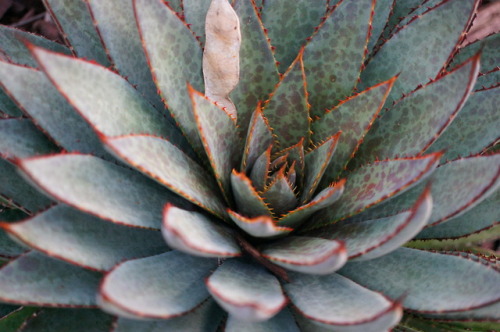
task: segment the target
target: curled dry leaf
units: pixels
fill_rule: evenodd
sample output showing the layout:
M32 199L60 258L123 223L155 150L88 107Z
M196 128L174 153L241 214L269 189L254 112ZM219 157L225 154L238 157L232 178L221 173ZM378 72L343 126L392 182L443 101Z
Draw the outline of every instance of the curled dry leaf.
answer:
M232 7L227 0L213 0L207 13L205 29L206 33L206 42L203 57L203 70L205 85L205 95L226 109L229 114L236 118L236 110L235 106L229 97L229 94L237 84L239 80L239 54L241 39L239 20Z

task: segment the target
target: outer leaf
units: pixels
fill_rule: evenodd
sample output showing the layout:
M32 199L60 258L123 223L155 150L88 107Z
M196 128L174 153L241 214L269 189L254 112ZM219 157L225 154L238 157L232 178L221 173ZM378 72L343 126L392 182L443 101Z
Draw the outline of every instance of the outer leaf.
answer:
M269 93L273 91L275 85L279 79L278 71L270 45L259 18L257 9L253 0L238 0L235 5L235 9L239 17L242 40L240 51L240 81L231 95L238 111L238 124L241 131L246 132L252 114L258 101L266 100Z
M431 78L435 77L446 63L450 55L454 50L457 43L461 40L463 31L468 27L479 1L469 0L464 1L444 1L438 6L413 22L409 25L399 30L384 44L367 65L361 76L362 86L367 87L387 79L399 73L399 78L388 98L388 103L397 100L404 93L410 92L420 84L425 84ZM424 41L423 36L427 36Z
M435 207L428 223L430 225L435 225L449 219L459 216L472 208L490 195L497 189L500 184L500 155L474 157L456 160L441 166L435 172L433 177L432 194L435 199Z
M262 255L271 261L275 264L282 266L289 270L295 271L308 274L316 274L321 275L333 273L344 265L347 260L347 252L343 242L334 240L327 240L309 237L298 237L290 236L282 240L262 246Z
M102 271L110 269L116 264L124 260L158 254L169 250L159 232L133 228L116 225L88 215L67 207L60 205L51 208L27 220L17 223L4 223L0 226L21 242L45 254L83 267Z
M279 219L279 225L295 228L304 222L316 212L329 206L336 202L340 198L344 191L345 178L343 179L333 185L326 188L317 194L310 202L291 211Z
M181 147L186 145L184 139L174 126L158 111L147 102L124 78L96 64L49 52L36 48L32 52L42 68L56 87L75 108L98 132L108 136L114 136L132 134L150 134L164 136Z
M12 261L0 269L0 299L4 302L26 305L64 307L95 307L95 295L98 286L100 275L97 273L85 270L75 266L43 256L37 253L28 253Z
M328 184L336 178L341 171L345 169L349 160L353 157L367 132L368 132L373 122L383 106L388 95L396 79L396 76L388 81L382 83L353 96L342 102L334 108L328 111L317 121L312 124L313 136L313 142L319 142L340 131L342 132L337 145L335 157L327 171L322 183Z
M203 45L205 41L205 21L207 14L209 8L212 0L182 0L183 4L184 12L184 18L189 27L201 42Z
M239 173L234 170L231 174L231 178L232 190L236 205L238 207L238 211L244 215L249 217L266 216L271 216L272 213L266 202L261 197L253 186L251 181L243 173Z
M315 29L321 22L322 17L326 14L325 7L325 0L298 0L294 1L278 0L274 0L267 3L262 13L262 21L268 32L269 37L275 49L275 55L279 63L280 72L285 72L295 58L301 47L306 43L306 39L312 35Z
M260 103L252 116L247 134L241 170L247 174L253 166L255 162L266 150L273 141L272 131L268 124L267 119L264 117Z
M205 88L205 95L209 98L214 101L230 115L237 118L237 112L234 104L229 97L229 93L234 89L239 80L240 69L239 66L239 53L241 41L240 25L238 17L231 5L227 0L213 0L206 15L205 29L206 39L203 55L203 69Z
M157 92L144 54L142 48L140 37L135 20L132 0L121 1L117 0L100 1L96 0L91 0L87 2L95 25L113 65L124 78L125 76L131 84L135 84L138 90L159 110L163 110L164 106Z
M310 94L309 102L312 106L312 115L322 115L326 109L330 109L341 100L350 95L358 80L362 63L365 55L365 49L369 36L369 28L375 3L371 0L362 0L360 1L342 1L333 11L328 14L326 19L312 39L306 46L304 53L304 63L306 75L308 79L308 90ZM325 51L325 45L328 45L328 51Z
M85 1L81 0L43 0L45 6L51 14L52 18L57 25L64 38L69 45L71 50L81 58L88 58L96 61L105 66L109 66L109 60L101 42L100 37L92 22L92 18L89 12Z
M418 234L417 239L442 239L463 237L480 231L486 229L499 222L500 218L500 211L497 206L500 206L500 190L498 190L493 194L484 200L475 207L461 215L438 225L427 228Z
M473 88L479 67L479 56L477 55L461 67L416 91L399 102L379 119L367 135L360 149L357 163L363 164L379 159L418 155L428 148L453 120L463 106Z
M324 276L313 276L301 274L293 274L292 282L284 285L285 290L291 301L301 314L321 326L333 328L337 331L384 331L397 324L402 315L401 307L397 304L392 303L381 295L371 291L337 274L332 274Z
M0 232L0 258L11 258L16 257L24 253L29 250L27 248L15 242L8 236L6 232ZM27 214L17 209L10 209L3 207L0 213L0 221L6 224L26 218ZM0 304L0 316L1 318L4 312L2 307Z
M11 63L33 67L37 66L36 62L29 51L24 42L25 41L37 46L60 53L71 54L71 51L65 46L28 32L4 25L0 25L0 50L2 54L4 54Z
M348 177L344 192L340 199L331 206L318 213L314 222L314 227L347 218L406 190L431 173L437 165L441 154L432 154L424 157L405 159L399 159L377 162L360 168L352 172Z
M18 309L5 316L0 319L0 327L2 331L9 332L17 332L22 325L23 325L26 320L33 316L37 312L36 308L28 307L18 307Z
M30 318L23 326L21 332L31 332L50 331L54 332L61 331L84 332L109 332L113 322L113 317L105 314L99 310L64 309L46 309Z
M45 76L41 72L25 67L7 64L0 61L0 80L2 85L9 93L13 98L33 120L33 122L42 128L55 141L67 151L77 151L85 153L92 153L101 156L106 155L96 135L91 128L74 110L52 85Z
M202 281L216 265L216 261L185 255L175 250L164 254L126 262L119 265L106 275L101 285L100 296L98 301L103 310L125 317L167 319L186 314L198 306L209 296Z
M40 193L23 179L18 173L16 167L10 163L0 158L0 197L6 198L12 202L15 206L21 207L22 210L27 213L39 211L47 207L52 204L52 201Z
M384 28L387 24L390 16L394 9L395 1L391 0L378 0L375 5L373 18L371 24L371 34L369 42L367 48L369 52L372 51L383 32Z
M0 89L0 115L3 117L18 117L22 116L22 112L19 108L4 91Z
M167 205L164 210L162 229L162 234L166 241L172 248L177 249L196 256L207 257L233 257L241 255L241 251L238 245L229 232L216 224L216 221L211 220L199 213L182 210L171 205Z
M304 203L310 199L316 190L325 172L331 161L341 134L340 131L327 139L308 153L305 156L304 184L302 189L301 202Z
M469 320L484 321L496 321L497 325L500 318L499 310L500 308L500 302L496 302L496 303L483 307L476 309L468 310L460 312L441 313L433 314L427 314L423 316L430 318L446 320L456 320L465 321Z
M118 157L137 169L164 185L174 192L195 204L222 218L226 215L222 197L217 186L212 179L210 174L205 171L199 164L166 139L145 135L132 135L112 138L105 138L106 143Z
M344 220L334 224L304 234L308 236L339 240L344 242L350 259L365 260L376 258L384 255L398 248L418 234L421 229L425 226L431 214L432 206L432 199L430 195L430 190L428 187L422 194L410 211L404 212L393 216L377 219L360 221L354 220Z
M177 200L173 195L151 181L127 169L88 155L66 154L39 158L25 159L20 162L20 166L24 173L36 184L46 192L60 201L81 210L111 221L132 226L159 229L161 222L161 213L163 205L167 202Z
M54 152L58 150L56 146L45 137L36 127L32 122L26 119L4 119L0 121L0 155L7 159L13 159L24 158Z
M302 58L302 52L300 52L296 59L285 74L276 87L270 98L264 105L264 115L267 119L277 143L275 150L278 148L284 149L289 147L304 138L308 142L310 131L309 105L307 99L306 80Z
M257 265L238 260L227 260L206 280L207 288L217 302L234 317L241 320L251 322L256 322L266 320L274 316L286 305L287 301L282 292L279 282L276 277L262 267Z
M227 199L230 197L230 178L231 170L235 168L240 161L240 148L242 144L237 131L235 120L227 113L194 89L188 87L193 107L193 111L200 138L202 139L203 146L220 188Z
M175 331L210 332L215 332L223 316L223 312L213 301L209 300L203 304L192 312L180 317L166 320L154 321L148 321L132 320L123 318L119 318L113 332L136 332L141 331L154 332Z
M379 291L391 297L396 297L406 293L403 303L404 307L411 310L428 313L459 311L481 307L499 300L500 294L500 273L492 267L486 266L479 262L450 255L429 252L405 248L401 248L380 258L364 262L356 262L348 263L339 273L371 289Z
M272 318L266 321L262 322L247 322L236 319L234 316L230 315L228 319L225 327L225 331L230 332L272 332L277 331L298 332L300 331L295 320L293 316L287 308L282 310L282 311Z
M270 217L266 216L261 216L253 218L248 218L228 209L229 215L236 225L247 233L254 237L263 238L269 238L281 236L290 233L294 229L286 227L281 227L276 225L276 221Z
M500 60L498 53L498 49L500 46L500 34L496 33L489 36L481 40L479 40L460 49L458 53L454 55L450 66L454 67L464 62L475 54L479 51L481 51L481 73L486 73L498 67Z
M487 146L498 138L498 129L500 125L500 112L498 112L498 105L500 102L500 87L497 88L476 92L469 98L464 107L446 130L432 145L429 149L428 152L440 151L444 151L444 159L452 160L462 156L466 156L481 152Z
M202 69L202 55L200 45L190 31L178 17L175 12L166 6L162 0L133 0L137 23L154 80L172 115L191 144L197 152L203 151L203 146L199 137L193 115L190 107L191 103L186 88L186 81L196 89L200 91L203 85L201 73ZM182 53L186 56L178 56Z

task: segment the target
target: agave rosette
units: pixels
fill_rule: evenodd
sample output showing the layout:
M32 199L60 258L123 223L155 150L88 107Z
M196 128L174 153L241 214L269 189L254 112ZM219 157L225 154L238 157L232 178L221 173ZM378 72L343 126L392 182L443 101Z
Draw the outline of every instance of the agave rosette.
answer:
M114 331L214 331L222 327L227 331L377 331L418 329L497 328L499 319L500 275L496 256L465 252L465 244L498 236L498 215L500 159L494 144L498 138L498 34L456 51L477 10L477 1L299 0L295 1L215 0L210 0L44 1L64 35L66 46L8 27L1 26L0 107L4 119L0 120L1 214L0 254L7 261L0 271L0 295L3 325L29 318L21 331L57 330Z

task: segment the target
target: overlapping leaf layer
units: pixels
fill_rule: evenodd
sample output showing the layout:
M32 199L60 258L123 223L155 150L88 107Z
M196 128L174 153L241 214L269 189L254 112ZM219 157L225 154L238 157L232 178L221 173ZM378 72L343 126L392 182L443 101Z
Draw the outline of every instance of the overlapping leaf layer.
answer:
M64 46L10 27L0 26L0 302L1 331L273 331L439 331L454 328L500 329L500 270L497 255L474 248L474 241L499 238L500 159L497 146L500 121L498 110L498 34L458 50L477 9L478 0L408 1L360 0L196 0L45 0L45 4L64 35Z

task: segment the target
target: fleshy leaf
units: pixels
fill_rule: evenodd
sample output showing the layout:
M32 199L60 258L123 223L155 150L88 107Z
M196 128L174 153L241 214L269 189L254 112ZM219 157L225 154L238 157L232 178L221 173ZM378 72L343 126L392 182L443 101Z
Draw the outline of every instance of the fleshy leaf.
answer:
M220 188L227 199L230 197L231 189L230 176L231 170L235 168L240 161L240 154L242 143L237 131L235 120L226 112L200 93L194 90L189 86L188 88L191 99L194 115L199 135L202 141L203 146Z
M206 41L203 53L203 68L205 91L205 95L210 99L214 101L229 114L233 117L237 119L237 112L234 104L229 97L229 93L234 89L239 80L240 69L239 66L239 53L241 41L240 25L238 17L231 5L227 0L212 0L211 4L206 15L205 30Z
M30 120L24 119L2 119L0 122L0 154L3 158L10 159L16 159L30 157L43 154L53 153L59 149L43 135Z
M143 52L140 37L135 19L132 1L110 0L105 1L93 0L87 1L92 18L114 68L132 84L136 85L137 89L159 110L163 110L164 105L160 97L157 93L151 74L149 70L146 58Z
M30 319L22 326L22 332L59 331L84 332L109 332L113 322L113 318L99 310L65 309L44 309L43 311L39 312Z
M209 300L204 303L193 311L183 316L178 317L166 320L153 321L133 320L123 318L119 318L117 321L116 328L111 332L135 332L142 331L153 332L176 331L184 331L215 332L223 317L223 312L213 301Z
M186 22L189 27L197 37L203 45L205 40L205 23L206 17L212 0L182 0L182 4L184 9L184 18Z
M324 189L315 196L310 202L291 211L279 219L278 224L281 226L285 226L295 228L306 221L311 216L316 212L329 206L336 202L341 196L344 190L345 179L344 179Z
M333 273L344 265L347 260L347 252L344 245L341 241L299 236L290 236L286 238L261 247L262 255L275 264L284 267L288 270L309 274L314 274L321 275Z
M385 26L387 25L390 15L394 9L395 1L391 0L377 0L375 5L373 17L371 24L371 34L369 42L367 48L368 52L372 51L383 32Z
M229 215L236 225L247 233L254 237L263 238L269 238L281 236L285 235L289 233L294 229L286 227L281 227L276 225L276 221L270 217L266 216L260 216L253 218L248 218L241 215L233 211L228 210Z
M461 156L466 156L480 152L487 146L498 138L498 129L500 126L500 112L498 112L498 106L500 102L500 87L473 93L455 119L439 138L437 139L427 151L431 152L440 151L444 151L443 159L453 160Z
M394 86L388 99L389 103L400 98L401 94L410 92L420 84L425 84L432 78L436 77L461 39L463 33L474 15L478 2L473 0L466 0L462 1L443 1L441 4L398 31L388 40L368 63L361 76L362 86L366 88L381 81L386 80L399 73L399 78Z
M496 302L496 303L476 309L445 313L425 314L424 317L429 318L448 320L454 320L465 321L469 320L484 321L497 321L497 325L500 318L500 302Z
M67 151L76 151L84 153L91 153L100 156L107 155L93 130L75 111L53 86L42 72L32 69L20 66L8 64L0 61L0 82L13 98L32 119L35 124L39 126L56 142Z
M350 95L357 83L365 54L365 50L369 35L369 28L375 3L371 0L361 0L359 1L343 1L332 11L328 14L325 21L319 26L319 30L312 37L311 41L306 45L304 53L304 64L306 75L308 79L308 91L310 95L309 101L312 106L312 115L322 115L326 109L330 109L341 100ZM326 51L324 45L329 45Z
M500 34L496 33L461 48L457 54L455 54L450 65L452 67L459 65L464 62L475 54L481 51L481 73L486 73L491 71L499 66L499 62L498 50L500 46Z
M302 60L302 50L282 78L271 95L269 100L264 103L264 115L267 119L277 143L274 147L276 151L278 148L285 149L291 146L303 138L308 142L310 131L310 122L309 111L310 105L308 104L306 87L307 87L303 61Z
M164 185L174 192L195 204L221 217L226 216L223 200L216 183L212 180L211 175L196 162L170 142L163 138L145 135L132 135L112 138L105 138L104 141L113 151L118 157L137 169Z
M316 276L301 274L292 274L292 282L284 285L285 290L291 301L300 313L320 326L329 327L339 331L385 331L395 325L401 317L402 311L400 306L396 303L392 303L380 294L371 291L338 274L332 274L324 276ZM385 323L381 325L381 320Z
M6 92L1 89L0 90L0 116L3 117L20 117L24 114L21 110L7 94ZM4 85L2 82L2 86Z
M313 142L319 142L340 131L342 132L337 145L335 156L327 170L322 182L327 184L334 180L342 170L344 170L349 160L353 157L376 117L382 108L389 93L396 79L396 76L388 81L375 86L368 89L347 99L332 109L328 111L318 120L312 124L313 136Z
M29 249L15 242L10 238L6 232L0 231L0 259L11 258L16 257L28 251ZM20 210L12 208L7 208L3 205L0 214L0 224L9 224L15 221L25 219L28 215ZM2 307L0 304L0 318L3 314Z
M225 327L225 331L230 332L270 332L279 331L296 332L300 332L296 323L294 317L286 307L280 313L268 320L263 322L247 322L239 320L230 314L228 318Z
M438 168L433 175L432 186L432 195L434 198L434 209L428 223L430 225L435 225L452 218L457 217L469 210L493 193L500 186L500 155L472 157L453 161L443 165Z
M251 322L256 322L266 320L274 316L286 305L287 301L282 292L278 279L262 267L258 265L243 261L233 259L225 261L206 281L208 290L219 304L233 316L240 320Z
M137 23L153 78L173 117L176 121L192 146L199 153L203 151L203 146L199 137L191 106L191 102L186 87L186 81L197 90L201 90L203 85L202 76L202 51L198 42L184 23L162 0L133 0Z
M464 104L472 90L479 67L479 57L475 56L463 66L414 92L400 101L391 109L383 114L381 118L376 121L373 127L366 136L356 159L358 164L365 164L380 159L419 155L428 148L453 120Z
M305 139L301 138L297 143L283 150L279 151L273 155L274 160L273 163L280 158L282 158L286 161L288 165L286 173L287 173L287 178L289 178L289 174L291 171L295 172L295 181L289 183L293 186L296 186L296 184L301 187L304 180L305 156L304 147ZM280 167L277 164L276 167Z
M285 72L295 58L301 47L306 43L306 39L312 35L315 29L321 22L322 17L326 14L325 0L297 0L293 1L279 0L274 0L267 3L262 11L262 18L263 24L268 31L268 35L275 49L274 53L276 58L279 63L280 72Z
M132 226L159 229L161 224L161 213L164 203L170 202L182 205L180 199L152 181L128 169L89 155L66 154L46 157L37 157L20 161L20 166L23 172L39 187L58 200L78 209L111 221Z
M85 1L79 0L43 0L45 6L51 15L53 20L58 27L63 37L70 46L70 49L81 58L87 58L98 62L105 66L109 66L110 63L105 50L101 42L100 36L94 26L93 21Z
M182 147L187 144L181 134L174 125L167 120L163 115L150 104L122 77L107 69L96 64L49 52L35 47L32 51L38 62L55 86L85 119L92 124L95 130L107 136L114 136L132 134L152 134L166 137L172 142Z
M247 174L254 165L255 161L262 155L273 141L272 131L267 122L267 119L263 115L260 102L252 116L247 134L241 170Z
M240 51L240 80L237 86L231 95L238 111L238 124L241 132L246 133L251 116L258 102L266 100L274 88L279 79L279 75L273 54L268 40L258 15L257 9L253 1L242 1L238 0L235 5L235 9L239 17L242 40Z
M272 214L267 204L258 193L253 186L251 181L243 173L239 173L234 170L231 174L231 180L232 190L236 205L238 207L238 211L244 215L249 217L266 216L271 216Z
M171 205L167 205L164 210L163 218L162 231L163 236L168 244L173 248L196 256L207 257L233 257L242 255L238 245L229 232L216 224L216 221L211 220L199 213L180 209Z
M49 209L27 220L16 223L3 223L2 227L19 241L47 255L87 268L98 270L107 270L123 260L158 254L169 250L159 232L127 227L110 223L61 205Z
M345 243L349 259L366 260L376 258L384 255L398 248L411 239L425 226L431 214L432 206L432 200L429 187L427 188L415 204L410 211L404 212L393 216L377 219L360 221L354 220L344 220L334 224L308 232L304 235L328 239L333 239L341 241Z
M323 142L305 155L304 186L303 184L302 191L301 202L304 203L308 201L312 197L318 186L327 168L331 161L337 145L341 132L338 132Z
M17 207L21 207L23 211L28 213L42 210L52 204L52 201L29 184L19 175L15 166L5 160L0 158L0 196L8 200Z
M53 259L34 252L30 252L12 261L0 269L0 300L4 302L36 306L71 307L95 307L95 295L99 285L100 274Z
M263 191L269 178L269 174L271 165L271 159L272 145L270 145L267 150L262 153L256 160L252 168L250 175L251 181L254 187L259 191Z
M201 304L209 295L204 285L203 280L216 265L216 260L202 258L186 255L176 251L172 251L164 254L125 262L117 266L105 276L101 286L98 302L103 310L128 318L144 318L167 319L186 314Z
M352 172L348 177L343 195L337 202L317 214L313 226L315 227L335 222L335 221L347 218L387 199L403 192L420 181L431 173L437 165L441 154L432 154L422 157L411 158L405 159L397 159L377 162L362 167Z
M42 37L28 32L4 25L0 25L0 52L5 55L9 62L21 65L24 65L32 67L36 67L37 65L28 49L23 41L27 41L31 44L60 53L71 54L70 50L65 46Z
M278 173L273 181L265 190L262 194L262 196L266 202L270 204L273 214L277 216L280 216L295 208L298 204L298 200L292 186L288 181L284 172L284 166Z
M432 227L428 227L418 234L417 239L442 239L463 237L480 231L488 228L495 224L499 223L500 219L500 211L497 206L500 206L500 190L498 190L493 194L484 200L474 208L457 217Z
M383 293L390 297L396 297L406 294L402 305L409 310L427 313L431 313L468 310L486 305L499 300L500 272L479 262L469 259L451 255L406 248L401 248L391 253L379 258L368 261L348 263L339 273L366 287Z

